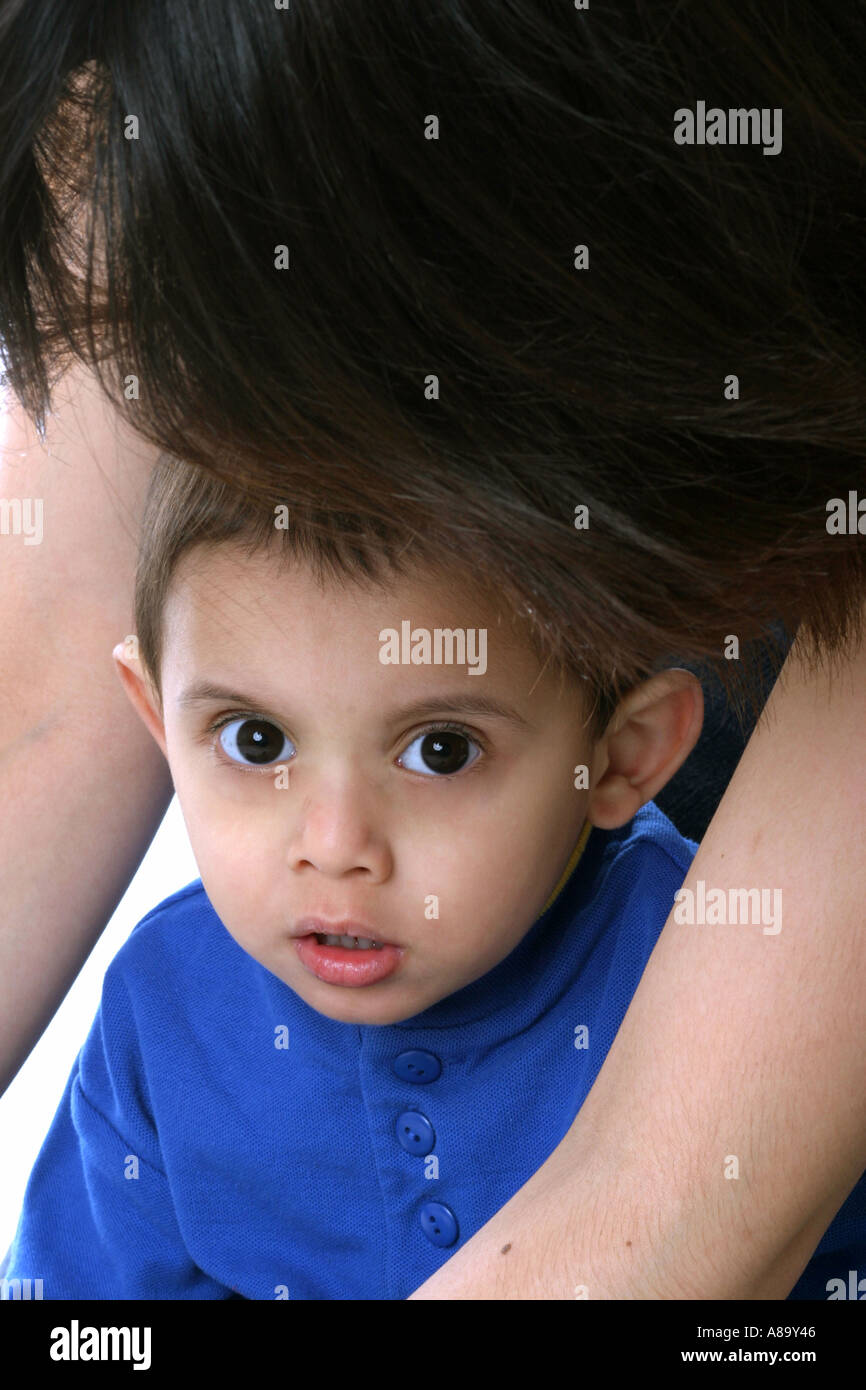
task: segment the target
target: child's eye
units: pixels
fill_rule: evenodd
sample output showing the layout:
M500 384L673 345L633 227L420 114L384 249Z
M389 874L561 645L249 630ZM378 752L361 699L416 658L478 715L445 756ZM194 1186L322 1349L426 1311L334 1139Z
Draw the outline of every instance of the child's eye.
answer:
M453 774L474 763L482 750L469 736L457 730L440 729L417 736L397 760L398 764L414 772L444 775Z
M279 761L287 761L294 751L294 744L273 724L261 718L237 717L227 721L220 727L219 740L222 748L232 760L247 765L265 765Z

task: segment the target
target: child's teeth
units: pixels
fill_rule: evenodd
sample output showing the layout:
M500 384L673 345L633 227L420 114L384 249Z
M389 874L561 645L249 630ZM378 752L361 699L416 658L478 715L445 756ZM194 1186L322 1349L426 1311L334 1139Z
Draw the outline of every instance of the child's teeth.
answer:
M325 944L342 946L349 949L381 949L380 943L375 942L371 939L337 935L327 934L319 939Z

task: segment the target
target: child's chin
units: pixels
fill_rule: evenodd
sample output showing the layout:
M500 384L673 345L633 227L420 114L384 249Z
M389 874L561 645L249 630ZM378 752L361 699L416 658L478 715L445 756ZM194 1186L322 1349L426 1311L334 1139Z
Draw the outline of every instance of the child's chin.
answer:
M335 1021L361 1026L385 1026L404 1022L414 1017L428 1007L433 1001L419 1003L415 1005L393 999L374 1003L367 990L341 990L338 998L324 1000L305 991L302 997L317 1012ZM363 993L367 998L360 998Z

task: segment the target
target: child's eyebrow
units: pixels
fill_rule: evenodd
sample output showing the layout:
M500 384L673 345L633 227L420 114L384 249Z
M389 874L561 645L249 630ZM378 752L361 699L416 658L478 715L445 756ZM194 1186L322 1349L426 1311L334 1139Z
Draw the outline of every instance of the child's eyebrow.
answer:
M423 718L446 710L450 713L470 715L485 715L501 718L524 730L529 730L532 726L516 709L492 697L459 692L435 697L427 696L390 712L391 719Z
M502 719L527 732L533 727L516 709L490 696L455 692L434 696L427 696L388 712L386 717L394 721L442 714L485 715ZM178 706L184 708L215 701L222 701L252 709L263 708L263 703L247 695L205 680L199 680L187 687L178 698Z
M241 693L219 685L206 680L199 680L187 687L179 696L177 702L179 707L186 708L205 703L217 701L223 701L252 708L258 707L261 703Z

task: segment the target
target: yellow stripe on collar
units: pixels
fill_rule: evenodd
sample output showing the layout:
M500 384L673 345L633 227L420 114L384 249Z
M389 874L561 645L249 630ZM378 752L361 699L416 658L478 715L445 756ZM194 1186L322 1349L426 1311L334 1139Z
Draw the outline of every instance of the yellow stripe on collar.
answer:
M556 899L575 869L584 851L592 826L590 822L586 821L582 829L575 848L563 873L542 911L546 912Z

